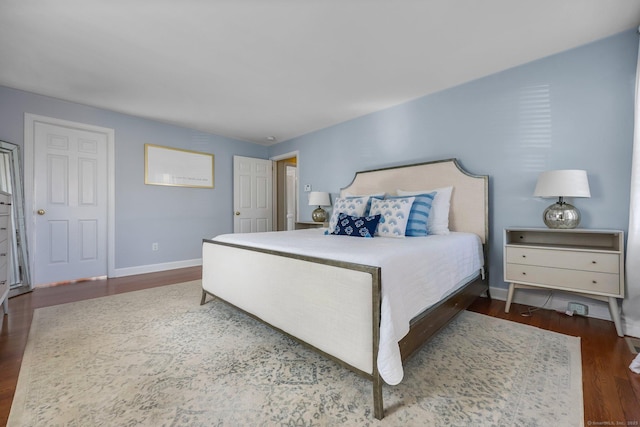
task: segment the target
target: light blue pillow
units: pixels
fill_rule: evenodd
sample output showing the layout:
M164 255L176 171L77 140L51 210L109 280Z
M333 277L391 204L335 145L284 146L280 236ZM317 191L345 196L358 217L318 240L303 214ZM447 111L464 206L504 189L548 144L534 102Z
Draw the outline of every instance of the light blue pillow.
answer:
M369 196L368 195L369 199L365 211L365 216L366 216L370 215L370 211L372 200L376 199L379 200L383 200L385 197L384 193L380 193L382 194L373 194ZM346 199L350 199L364 197L366 196L355 196L347 194L345 197Z
M411 208L405 232L406 236L414 237L427 236L428 232L427 224L429 216L436 193L435 191L430 193L415 195L415 199ZM407 196L388 196L387 199L392 199L401 198Z
M428 234L432 235L449 234L449 215L453 186L439 188L426 190L408 191L398 189L397 192L398 196L414 196L417 194L425 194L435 192L436 194L434 198L429 216L429 220L427 226Z
M378 236L389 237L404 238L411 208L416 197L401 197L396 199L385 199L383 200L373 199L371 206L371 215L381 214L381 218L376 232Z

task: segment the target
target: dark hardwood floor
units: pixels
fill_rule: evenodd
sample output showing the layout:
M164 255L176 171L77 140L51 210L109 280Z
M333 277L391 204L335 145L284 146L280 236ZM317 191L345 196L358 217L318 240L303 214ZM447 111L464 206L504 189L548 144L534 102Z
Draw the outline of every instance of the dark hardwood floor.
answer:
M512 305L511 313L504 313L504 302L479 298L469 309L476 312L534 326L564 334L581 337L585 425L640 426L640 376L630 371L628 367L634 357L624 339L617 336L612 322L577 316L571 317L549 310L534 311L531 316L523 316L519 313L527 311L527 307L516 304ZM9 302L9 315L4 317L0 334L0 425L6 425L18 377L23 353L26 344L34 309L54 305L198 279L202 276L200 266L178 270L112 279L89 281L37 289L30 293L12 298Z

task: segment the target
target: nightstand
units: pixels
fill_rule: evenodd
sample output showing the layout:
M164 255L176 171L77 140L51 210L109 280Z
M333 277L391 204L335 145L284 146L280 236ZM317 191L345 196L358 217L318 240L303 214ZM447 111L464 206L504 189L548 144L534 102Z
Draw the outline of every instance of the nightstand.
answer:
M526 228L507 228L504 232L504 278L510 285L504 312L509 312L515 289L522 288L545 288L574 293L586 297L608 302L610 313L619 336L623 337L618 300L624 298L624 231L614 230L561 229Z

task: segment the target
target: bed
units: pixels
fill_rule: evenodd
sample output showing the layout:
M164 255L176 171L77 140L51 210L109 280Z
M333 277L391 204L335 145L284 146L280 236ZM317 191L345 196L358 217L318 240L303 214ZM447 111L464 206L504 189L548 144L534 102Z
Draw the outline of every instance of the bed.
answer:
M439 161L358 172L351 183L340 191L340 198L400 194L405 199L428 189L450 189L447 229L424 237L376 237L369 239L329 235L323 228L280 232L220 235L203 241L202 305L211 296L225 301L372 381L374 417L384 418L382 383L397 384L402 380L404 362L444 326L482 294L489 296L488 278L484 268L487 264L488 232L488 177L471 174L463 170L456 158Z

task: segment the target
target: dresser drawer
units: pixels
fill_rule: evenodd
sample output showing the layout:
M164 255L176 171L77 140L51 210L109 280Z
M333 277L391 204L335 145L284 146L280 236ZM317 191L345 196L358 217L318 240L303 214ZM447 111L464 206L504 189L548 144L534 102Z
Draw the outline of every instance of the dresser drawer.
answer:
M598 272L619 274L620 264L619 254L611 253L573 251L527 248L508 246L506 249L506 262L509 263L536 266L541 266Z
M9 290L8 274L7 270L8 266L6 257L1 257L0 260L0 300L4 294ZM0 316L2 313L0 309Z
M8 234L9 221L10 217L7 215L0 215L0 235L4 235Z
M7 290L9 286L8 283L8 273L7 268L8 266L6 260L0 260L0 289L4 289L4 285L6 285ZM2 290L0 291L0 298L3 294Z
M0 278L0 303L3 299L3 297L5 297L9 290L9 284L7 278L3 276L3 278ZM2 315L2 309L0 306L0 315ZM4 274L6 277L6 270Z
M620 295L620 275L616 274L599 272L574 270L559 268L553 268L521 264L513 264L509 263L506 265L505 280L509 282L522 283L530 283L538 285L546 285L554 287L570 289L578 291L601 293L616 295Z
M4 240L0 241L0 263L5 262L8 258L8 239L5 238Z
M11 212L11 197L7 195L3 194L0 194L0 214L7 214Z

